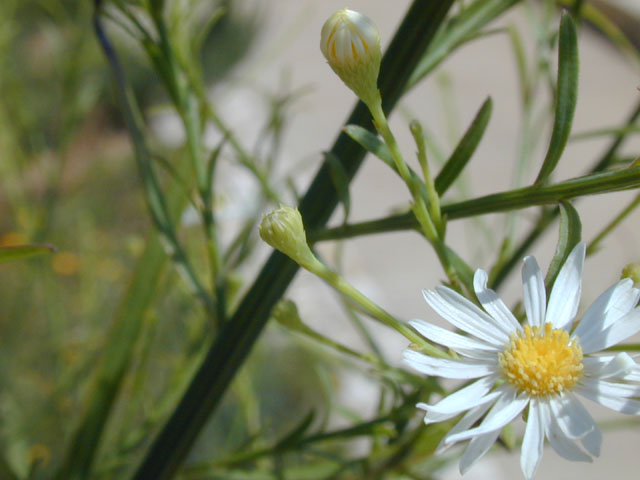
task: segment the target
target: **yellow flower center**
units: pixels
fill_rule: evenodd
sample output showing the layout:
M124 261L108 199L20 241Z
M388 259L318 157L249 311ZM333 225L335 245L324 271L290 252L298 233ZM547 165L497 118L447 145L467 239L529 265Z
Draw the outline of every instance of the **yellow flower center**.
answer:
M525 392L536 397L558 394L575 386L582 376L583 370L582 360L583 356L582 350L575 339L572 342L567 331L560 329L553 329L551 323L546 323L543 331L538 327L524 326L524 332L511 334L510 343L499 356L499 362L507 381L513 385L521 392Z

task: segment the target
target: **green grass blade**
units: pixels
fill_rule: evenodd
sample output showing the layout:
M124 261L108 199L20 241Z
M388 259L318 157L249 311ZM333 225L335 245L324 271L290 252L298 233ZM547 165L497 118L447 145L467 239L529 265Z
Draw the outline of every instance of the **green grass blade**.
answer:
M274 252L267 261L230 321L225 324L179 404L157 437L134 475L137 480L166 480L172 478L191 448L207 419L216 407L266 324L272 308L281 297L297 271L297 265L280 253ZM382 95L384 111L390 112L405 89L408 79L451 7L453 0L416 0L410 8L389 47L383 61L378 85ZM313 229L324 225L337 205L338 195L331 181L329 167L325 162L320 169L300 204L300 210L308 228ZM347 175L352 179L361 164L365 151L343 132L337 139L331 151L339 158ZM362 103L358 103L347 123L362 125L373 129L368 111Z
M443 195L463 170L478 146L485 132L492 113L492 101L489 96L485 101L463 137L450 157L440 171L435 180L435 188L439 195Z
M535 183L539 185L543 183L548 179L555 168L565 148L570 134L577 101L579 64L578 57L577 35L574 22L568 12L563 12L560 25L559 38L558 72L555 117L552 134L546 155Z
M51 245L45 244L26 244L22 245L16 245L0 247L0 263L8 262L14 260L23 259L44 254L55 252L56 248Z

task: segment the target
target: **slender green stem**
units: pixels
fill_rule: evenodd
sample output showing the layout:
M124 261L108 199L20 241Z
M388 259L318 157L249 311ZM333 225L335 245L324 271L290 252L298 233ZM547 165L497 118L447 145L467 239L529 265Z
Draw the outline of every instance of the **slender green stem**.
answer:
M416 143L417 149L417 157L422 169L425 187L426 187L429 203L429 211L434 224L441 235L443 228L440 207L440 200L428 164L425 141L421 125L414 119L410 125L410 129Z
M213 106L207 102L206 107L208 116L228 140L230 144L235 150L241 165L248 169L254 176L259 183L266 197L272 202L276 204L280 202L280 196L273 188L270 183L269 179L257 166L247 151L240 143L237 138L219 115Z
M618 224L628 216L640 203L640 194L639 194L607 225L603 229L600 233L597 234L587 247L587 255L594 253L598 250L601 241L616 228Z
M310 271L324 280L330 285L361 306L375 319L400 333L413 343L420 347L424 352L434 356L449 358L446 354L428 342L405 324L399 321L349 283L341 276L316 259L314 263L305 267Z
M215 319L216 303L201 283L193 268L183 247L179 240L162 190L147 147L143 133L143 124L142 117L137 107L137 103L125 76L115 51L105 32L100 18L101 0L94 0L96 6L93 18L95 30L101 46L110 64L118 86L125 118L135 152L135 157L145 193L150 215L178 271L195 294L203 303Z
M544 187L532 186L489 195L447 205L442 206L442 213L450 220L472 217L478 215L501 212L539 205L553 205L561 201L577 197L634 189L640 186L640 166L624 169L584 176ZM344 225L336 228L311 231L309 237L312 242L323 240L349 238L366 234L416 229L420 224L414 213L410 212L372 221Z
M434 248L441 264L453 288L460 291L460 284L457 273L451 264L448 257L445 246L433 220L430 215L423 196L421 192L421 185L415 181L402 155L396 140L390 128L380 102L376 102L368 106L371 113L377 130L380 134L388 147L398 171L409 188L413 198L412 210L425 236Z

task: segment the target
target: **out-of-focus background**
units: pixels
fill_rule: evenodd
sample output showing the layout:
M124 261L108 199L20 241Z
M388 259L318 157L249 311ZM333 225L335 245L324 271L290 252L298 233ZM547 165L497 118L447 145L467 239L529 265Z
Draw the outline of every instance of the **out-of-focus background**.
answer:
M144 240L151 228L110 72L92 34L90 2L35 0L2 0L0 10L0 245L47 241L58 249L48 257L0 265L0 444L10 462L22 471L34 457L51 466L59 462L90 376ZM353 95L328 67L318 48L320 27L332 12L345 6L343 1L244 0L223 2L229 10L214 30L204 61L210 97L229 126L246 144L268 149L259 141L270 122L282 120L276 186L286 191L285 175L292 171L296 191L303 192L355 102ZM448 155L486 97L491 96L495 105L489 128L469 166L462 190L453 189L448 199L488 194L531 182L542 159L549 126L542 128L537 148L527 149L532 167L518 180L514 166L520 153L522 118L515 58L503 26L517 27L531 56L536 47L535 2L526 3L501 19L494 32L463 47L408 94L390 120L407 159L414 151L407 124L417 117L429 133L432 162ZM124 457L174 404L162 394L185 379L173 373L199 331L200 313L177 274L169 269L162 281L158 300L144 327L150 340L139 345L139 359L105 443L121 445ZM374 409L376 386L361 375L320 371L308 366L316 352L303 342L284 342L278 326L271 325L246 367L265 383L236 386L258 390L265 404L247 409L275 432L294 424L311 404L322 402L323 381L335 385L340 403L363 414ZM439 321L422 300L421 291L444 280L434 254L417 234L404 232L347 240L340 249L346 278L398 318ZM580 30L580 87L573 134L622 125L640 99L640 63L585 25ZM537 478L555 480L578 476L585 480L615 475L619 479L637 479L640 428L606 431L601 457L592 465L569 463L546 451ZM180 149L185 135L135 45L120 31L118 45L159 151ZM317 330L356 349L362 346L330 288L301 271L287 294L297 302L302 318ZM636 211L586 264L583 291L586 305L616 280L625 264L640 261L640 216ZM368 158L350 188L352 221L376 218L408 204L407 188L376 158ZM495 259L506 215L450 223L448 237L473 268L487 268ZM261 207L256 185L247 171L230 166L221 172L218 213L235 230L247 213ZM571 140L556 173L557 180L582 175L607 147L612 137L599 136ZM581 200L575 204L583 220L583 237L590 240L634 193L626 192ZM363 12L377 23L384 49L410 2L351 0L349 7ZM235 406L223 404L195 455L204 457L220 445L244 441L234 425ZM636 0L584 1L602 8L640 49L640 5ZM500 452L486 456L465 478L519 479L518 454ZM388 356L398 364L408 341L373 324ZM552 257L558 230L552 228L533 252L544 269ZM270 251L262 245L239 274L249 279ZM502 292L510 305L520 297L519 274L514 274ZM640 142L633 138L624 145L622 154L638 157ZM534 218L523 211L513 221L523 231ZM454 463L439 478L460 478ZM329 259L337 253L334 245L318 246ZM136 405L127 405L125 399L146 391ZM121 456L103 459L106 473ZM213 131L206 141L214 147L221 137ZM592 408L603 419L612 418L607 412ZM340 209L334 216L333 224L343 221ZM192 220L188 210L181 218L186 225Z

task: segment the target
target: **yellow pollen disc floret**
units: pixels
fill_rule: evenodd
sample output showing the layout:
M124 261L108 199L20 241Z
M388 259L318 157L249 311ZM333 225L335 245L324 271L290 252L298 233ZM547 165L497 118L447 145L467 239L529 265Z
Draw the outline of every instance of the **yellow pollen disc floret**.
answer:
M524 326L524 332L511 334L510 343L499 356L499 362L507 381L513 385L521 392L525 392L533 396L538 397L559 394L574 387L583 375L582 350L575 339L572 342L567 331L560 329L553 329L551 323L546 323L543 330L538 327Z

